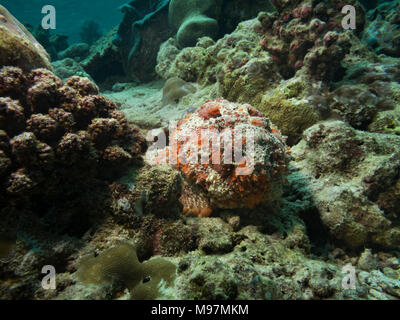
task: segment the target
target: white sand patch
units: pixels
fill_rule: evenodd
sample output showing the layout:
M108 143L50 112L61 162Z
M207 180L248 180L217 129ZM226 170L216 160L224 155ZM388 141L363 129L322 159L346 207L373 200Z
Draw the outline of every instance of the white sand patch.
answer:
M180 119L188 107L183 104L162 105L162 92L164 81L157 81L132 87L128 86L123 90L119 92L110 92L112 91L101 93L116 103L120 105L120 110L125 113L125 114L130 121L142 128L149 129L167 126L169 122Z

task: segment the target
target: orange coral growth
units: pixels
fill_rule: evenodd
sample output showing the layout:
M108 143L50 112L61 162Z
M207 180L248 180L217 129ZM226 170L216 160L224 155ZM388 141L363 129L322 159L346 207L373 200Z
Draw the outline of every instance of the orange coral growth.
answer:
M213 210L209 207L203 208L187 207L184 207L183 210L183 214L187 216L197 217L202 218L208 217L211 215L212 211Z
M202 105L198 111L199 116L201 116L204 120L208 120L211 118L216 118L221 116L220 110L220 106L219 104L215 104L209 103L205 105Z
M260 112L253 107L252 106L248 106L248 112L250 116L257 117L262 117L262 116L261 112Z
M280 133L280 132L277 128L273 127L271 127L271 132L276 133Z
M251 124L258 126L263 127L265 124L264 120L261 118L252 118L251 120Z

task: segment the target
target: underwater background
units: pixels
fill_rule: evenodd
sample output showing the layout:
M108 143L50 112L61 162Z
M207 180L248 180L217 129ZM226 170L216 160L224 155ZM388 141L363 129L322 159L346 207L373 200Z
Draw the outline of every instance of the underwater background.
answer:
M0 4L7 8L18 20L25 24L29 24L33 26L40 25L43 17L40 10L46 5L53 5L57 10L57 32L68 36L70 43L78 42L82 41L79 35L82 25L86 21L95 21L99 24L101 32L105 32L117 25L122 18L122 14L117 8L127 2L123 0L101 1L90 0L84 1L73 0L69 1L57 0L52 1L38 0L31 0L27 1L21 0L2 0Z
M268 0L52 0L0 0L0 300L142 299L265 300L319 299L400 300L400 1Z

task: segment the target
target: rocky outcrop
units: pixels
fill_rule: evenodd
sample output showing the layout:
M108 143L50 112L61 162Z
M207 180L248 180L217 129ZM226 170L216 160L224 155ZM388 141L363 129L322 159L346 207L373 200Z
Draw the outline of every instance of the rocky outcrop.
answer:
M19 67L28 72L36 68L46 68L50 70L52 69L49 56L42 46L39 43L23 25L14 17L4 7L0 6L0 65Z

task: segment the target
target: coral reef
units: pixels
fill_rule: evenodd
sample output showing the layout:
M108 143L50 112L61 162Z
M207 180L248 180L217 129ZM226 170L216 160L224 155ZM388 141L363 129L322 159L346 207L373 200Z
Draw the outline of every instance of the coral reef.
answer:
M275 5L280 11L260 12L257 18L240 23L234 32L226 35L216 42L207 37L200 38L194 47L180 49L177 40L171 38L161 46L157 60L156 72L164 79L178 77L186 81L200 83L201 88L210 88L229 101L251 104L277 125L288 138L288 145L297 143L303 131L318 121L327 117L330 113L327 94L333 86L334 82L342 80L346 73L346 68L355 62L345 62L347 56L356 50L365 52L365 56L370 59L374 58L356 36L343 30L340 23L341 19L340 7L330 3L321 2L312 6L306 1L298 3L276 1ZM358 3L354 3L360 13L357 22L361 31L364 24L364 10Z
M84 59L89 56L90 46L86 43L75 43L70 46L58 54L59 59L71 58L77 61L80 61Z
M195 194L201 194L201 189L210 202L196 201L195 205L190 205L191 195L184 191L182 198L185 214L203 216L209 215L214 208L225 208L252 207L263 202L270 202L280 197L287 162L286 145L278 129L272 125L267 118L263 118L259 112L249 105L234 104L222 99L213 101L208 101L192 114L187 114L185 118L178 122L176 130L170 132L169 139L170 145L164 149L153 148L145 155L148 161L155 164L170 163L176 166L189 181L184 187L190 189L190 185L194 184L200 188Z
M373 254L371 250L372 249L365 249L363 253L361 255L358 261L358 267L363 270L367 271L371 271L377 269L379 260L377 256L377 254Z
M358 41L342 30L340 22L341 13L321 2L313 9L305 0L303 4L295 5L290 3L280 4L286 7L278 13L274 12L269 13L265 12L260 13L257 20L250 20L245 23L239 24L238 28L231 34L227 35L214 46L210 47L203 55L197 54L188 55L188 58L193 62L199 59L210 60L210 55L230 67L230 72L235 71L240 75L239 69L245 70L250 69L250 73L254 74L253 70L257 64L249 66L255 62L251 58L260 58L264 61L259 61L257 65L265 64L268 69L268 60L272 60L279 72L285 78L290 78L300 69L304 66L309 74L318 79L333 80L341 75L341 67L340 63L350 46L349 42ZM360 14L358 23L361 31L364 24L364 14ZM359 12L364 12L358 3L354 3ZM204 72L196 75L198 80L203 79ZM255 42L259 46L254 46Z
M316 260L307 259L297 252L289 250L277 241L266 236L255 233L251 228L245 228L241 233L245 238L232 253L222 257L216 256L202 256L196 253L189 255L181 261L178 267L178 276L176 284L180 299L236 299L240 300L255 299L269 300L276 299L301 299L305 300L318 299L371 299L378 298L389 299L398 295L398 289L385 289L391 287L396 287L396 281L379 272L360 272L355 290L342 290L342 277L341 268L332 264Z
M56 61L52 63L54 74L56 75L63 80L65 80L73 76L77 76L84 77L88 78L92 80L91 76L83 69L82 65L73 59L69 58L64 58L66 59Z
M208 0L204 1L196 0L185 1L179 0L171 0L169 8L169 22L171 26L176 33L176 40L180 48L189 47L194 46L199 38L206 36L215 40L225 33L232 32L239 22L245 20L255 17L259 11L268 9L273 10L269 0L262 0L247 2L236 0Z
M324 118L329 114L328 108L328 103L324 97L304 94L307 90L305 83L305 79L301 77L282 82L276 89L271 90L261 98L261 101L258 106L259 111L279 127L283 134L288 136L287 144L292 145L299 140L303 131L320 120Z
M108 179L119 174L131 163L138 160L146 147L145 141L136 128L132 127L121 112L117 111L114 103L99 94L96 86L86 78L74 77L70 78L64 83L47 69L36 69L28 74L15 67L3 67L0 71L0 127L2 135L1 156L1 201L5 205L5 196L9 205L20 199L27 199L28 208L42 199L50 200L60 198L67 198L76 191L89 185L97 179Z
M362 34L362 38L365 43L379 54L384 54L389 56L398 57L400 56L399 52L400 52L399 42L400 38L400 29L399 25L400 17L399 11L400 5L400 1L387 1L372 9L367 14L367 25Z
M175 218L181 213L181 207L179 202L179 198L182 190L182 178L178 172L167 165L163 166L158 166L149 168L145 167L140 170L136 178L134 193L135 198L143 201L140 208L142 214L153 214L160 217Z
M367 86L355 85L345 85L332 92L330 104L332 113L336 114L355 128L365 130L377 114L379 97L374 94Z
M205 72L206 72L208 66L206 62L215 64L213 60L207 59L208 57L206 48L199 46L181 49L179 49L175 39L171 38L161 45L159 53L158 53L156 70L161 78L166 80L173 77L178 77L189 82L196 82L201 83ZM210 44L214 44L214 41L210 38L206 38L210 40Z
M123 64L126 74L135 79L136 78L142 81L152 81L156 76L154 69L158 52L160 45L176 32L179 45L184 41L183 46L195 44L199 36L206 35L219 37L227 32L231 32L240 21L256 16L258 11L267 8L271 8L269 0L261 0L249 2L244 2L240 0L211 0L203 1L159 0L150 2L141 0L134 0L120 8L124 14L124 18L118 29L114 42L122 56Z
M398 115L400 86L397 79L399 80L398 63L391 58L377 62L363 61L354 64L349 67L346 75L343 80L338 84L338 88L328 95L328 102L331 104L332 114L347 122L355 128L372 132L389 133L396 133L396 123L400 120Z
M11 287L6 280L0 284L1 297L32 297L44 299L202 299L395 299L400 297L398 282L400 261L393 254L367 249L359 255L349 255L339 248L332 249L332 255L326 261L312 258L297 248L289 248L287 240L297 234L298 229L296 223L293 229L287 229L287 235L283 237L273 234L261 233L253 223L249 226L242 226L234 232L232 227L220 218L200 219L190 220L186 230L184 224L159 221L143 217L143 223L135 226L133 240L132 235L122 228L109 222L96 229L95 233L84 237L85 246L71 254L71 249L78 244L67 238L54 243L53 237L46 236L51 245L30 249L27 243L37 247L37 242L27 238L16 243L12 264L6 266L7 270L14 267L20 273L35 274L35 268L41 265L43 258L50 255L59 261L69 261L65 271L57 274L57 289L44 291L38 281L27 281ZM157 243L171 250L177 245L185 245L182 241L168 242L168 236L172 232L183 236L190 230L198 228L199 243L192 248L190 252L179 256L175 250L173 258L150 257L141 253L142 244L137 244L137 251L130 243L137 243L138 235L149 238L154 236L148 230L156 224L165 232L165 236L157 236ZM356 289L343 291L342 284L343 277L342 268L350 262L356 269ZM131 290L128 285L132 279L139 279L140 283ZM94 277L97 284L81 281ZM155 289L154 282L161 284ZM159 282L160 277L168 280ZM94 270L90 275L85 271ZM145 271L150 277L143 276ZM377 265L379 269L370 269ZM203 249L197 248L200 243Z
M341 27L343 2L328 0L256 0L252 1L234 0L136 0L122 6L123 21L91 46L65 48L65 39L43 30L32 31L51 53L66 59L53 63L53 73L46 53L7 11L0 6L0 50L0 65L0 104L0 299L213 299L400 300L400 65L397 50L398 1L346 1L357 8L357 30L346 31ZM44 264L56 267L56 289L45 290L39 281ZM354 287L346 289L348 270ZM108 24L99 20L103 29Z
M48 54L44 49L25 27L2 6L0 6L0 65L16 66L21 68L25 71L30 71L36 68L46 68L51 70L51 67Z
M399 137L392 135L377 134L354 130L346 123L339 121L329 121L315 125L304 132L303 140L291 150L294 159L291 163L308 182L317 209L321 220L334 238L343 242L350 247L360 247L370 245L379 246L385 248L397 248L400 243L400 230L398 226L398 209L395 204L399 201L398 193L394 191L398 185L400 162L398 150L400 143Z

